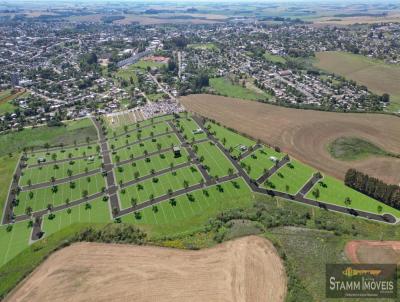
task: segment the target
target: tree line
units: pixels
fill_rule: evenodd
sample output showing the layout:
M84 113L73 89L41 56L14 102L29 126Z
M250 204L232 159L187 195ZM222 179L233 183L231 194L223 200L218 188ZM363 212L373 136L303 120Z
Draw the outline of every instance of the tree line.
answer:
M363 173L354 169L349 169L346 173L344 183L348 186L356 190L369 196L397 209L400 209L400 187L396 185L391 184L387 184L380 180Z

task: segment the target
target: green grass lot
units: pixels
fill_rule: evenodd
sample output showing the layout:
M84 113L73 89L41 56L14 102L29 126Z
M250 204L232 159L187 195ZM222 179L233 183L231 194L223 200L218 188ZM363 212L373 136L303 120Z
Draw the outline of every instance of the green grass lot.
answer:
M204 142L197 144L198 148L197 155L200 157L204 157L202 164L208 167L208 172L211 176L216 177L221 177L225 176L229 174L229 168L236 172L236 170L232 164L220 150L219 148L211 142Z
M30 234L31 234L32 228L29 226L27 221L14 224L11 231L7 231L5 226L0 226L0 267L14 257L24 249L28 246Z
M274 55L270 53L266 52L263 56L266 60L272 62L272 63L276 63L285 64L286 63L286 59L283 57L278 55Z
M161 124L157 124L141 129L139 129L133 132L130 132L125 135L110 139L109 142L110 148L112 144L115 148L117 148L122 147L127 145L130 144L137 142L139 138L142 139L148 138L152 136L152 135L156 135L172 131L171 127L166 123L159 123Z
M196 134L192 132L200 128L199 127L199 126L193 119L189 118L182 118L178 120L180 124L178 124L180 129L183 130L183 135L185 139L191 142L192 141L197 141L202 139L207 138L207 136L204 132Z
M175 157L172 150L159 154L147 157L147 159L143 159L132 162L121 166L115 170L115 174L117 182L120 183L120 181L125 182L135 179L135 173L138 172L140 177L146 176L151 174L151 171L157 172L164 169L169 168L171 163L175 166L182 163L187 162L188 153L184 147L181 151L181 157ZM118 170L122 168L122 171Z
M112 157L114 162L117 162L117 157L118 155L121 161L137 157L144 155L144 152L146 149L149 154L158 150L158 144L160 144L162 149L171 147L171 144L176 146L180 145L180 141L174 133L173 134L169 134L149 140L144 141L140 143L115 151Z
M389 153L372 143L363 139L355 137L340 137L335 140L328 145L328 149L332 157L342 160L346 160L348 161L361 159L370 156L370 155L385 156L389 155Z
M279 191L294 194L298 192L312 176L316 171L309 166L303 164L297 161L292 159L291 161L292 169L289 164L287 164L281 168L268 179L265 183L265 187Z
M154 117L153 119L149 119L136 123L129 125L127 125L127 131L129 132L134 130L138 127L144 127L152 125L153 122L165 121L172 120L172 119L171 115L161 115L163 116ZM108 129L107 138L111 139L115 136L117 136L125 133L126 132L123 126L115 128L108 127ZM106 123L105 121L105 125L108 125L107 121ZM164 123L161 124L165 125Z
M122 221L128 223L134 223L144 227L152 233L158 236L184 232L190 232L197 229L207 222L209 218L214 216L223 210L242 207L248 207L253 203L252 192L245 182L241 178L236 180L226 182L221 184L221 189L218 189L216 185L203 190L198 190L191 193L194 199L190 201L187 195L182 195L174 199L176 202L175 204L170 201L165 201L157 205L157 211L150 207L140 211L141 217L137 219L133 213L122 217Z
M216 50L219 48L213 43L197 43L195 44L190 44L186 46L189 48L197 49L208 50Z
M129 67L125 68L121 68L115 73L115 77L117 78L121 78L130 83L131 78L132 78L134 83L137 83L137 67L133 66L135 65L130 65Z
M224 96L243 99L252 100L265 100L269 98L268 94L264 93L258 93L250 89L243 87L240 85L232 84L231 81L225 78L220 77L218 78L210 78L210 86L219 94Z
M321 196L316 200L323 201L329 203L335 204L346 207L345 200L348 196L350 198L351 202L348 207L365 211L378 214L388 213L393 215L398 218L400 218L400 211L390 207L353 189L344 185L341 181L329 176L324 176L324 178L311 189L307 195L307 197L312 199L316 199L314 195L313 196L313 192L317 187ZM378 211L378 206L382 206L382 212L380 213Z
M51 177L55 177L55 179L60 179L69 177L68 170L72 170L72 176L78 174L85 173L86 169L90 171L100 168L102 161L101 156L97 156L92 160L86 159L73 160L69 162L59 163L60 164L45 165L38 167L24 169L22 177L20 178L19 185L22 186L27 186L30 180L32 184L42 183L51 181Z
M71 188L69 182L57 185L58 191L54 193L52 191L52 186L49 187L20 192L18 196L19 204L15 209L15 214L18 215L24 214L26 207L31 206L34 212L35 211L46 209L48 204L52 204L54 206L64 204L66 200L72 201L80 199L83 197L83 191L87 189L89 196L101 191L104 186L105 188L105 181L101 173L90 176L90 183L86 177L73 181L75 184L75 188ZM34 192L31 199L29 195L30 192Z
M112 222L108 201L104 201L100 198L90 202L86 204L82 204L71 208L70 207L71 211L65 210L58 212L54 213L55 217L49 220L49 215L43 216L42 229L45 233L46 238L47 237L52 234L75 223L103 223Z
M337 51L331 51L329 52L324 52L316 53L317 61L315 62L315 66L324 70L340 75L364 85L373 92L380 95L386 92L391 96L391 105L386 109L390 111L400 112L400 87L398 84L398 80L400 77L400 66L391 64L386 64L385 62L360 55Z
M30 93L21 93L17 92L16 94L12 95L12 89L6 89L8 90L0 91L0 115L7 113L12 113L17 107L11 103L12 100L17 99L26 95Z
M15 152L21 152L24 147L30 148L31 147L38 147L42 148L46 142L53 146L63 143L65 145L72 145L76 141L83 144L88 136L92 141L97 139L97 132L93 124L90 119L82 119L82 120L67 122L65 126L55 127L51 127L43 126L32 129L27 129L17 132L12 132L0 136L0 156Z
M14 172L19 158L15 153L12 157L6 156L0 157L0 217L2 217L3 211L3 207L8 195L8 193L9 187L12 181Z
M226 149L230 150L230 153L235 156L239 156L242 152L240 149L240 145L246 146L248 148L255 145L257 143L252 140L234 132L229 130L226 128L213 123L208 123L204 126L208 127L211 126L210 131L224 146ZM224 145L223 143L224 137L226 141Z
M37 164L39 158L44 158L48 164L54 161L53 156L56 156L56 160L63 160L65 159L86 156L93 156L99 154L98 148L96 143L92 145L85 146L79 147L70 147L59 150L52 151L51 149L48 151L29 153L27 153L27 162L28 166L30 165Z
M154 102L160 101L158 100L163 99L163 95L165 94L161 93L154 93L152 94L146 94L147 98L151 101Z
M10 113L14 112L14 111L17 107L12 104L9 102L3 102L5 103L0 103L0 115L2 115L6 113Z
M167 64L163 63L151 61L150 61L141 60L136 63L131 66L133 66L137 68L147 70L148 67L155 67L159 68L166 65Z
M164 174L151 179L148 179L126 188L121 190L119 194L122 208L126 208L131 207L131 198L136 196L138 204L142 203L151 199L152 194L154 198L168 194L169 189L176 191L184 188L184 181L187 181L189 186L196 184L201 182L202 176L195 166L182 168L172 172L168 172Z
M264 169L268 170L273 167L275 163L270 157L274 157L280 160L284 155L284 153L277 153L274 149L266 147L261 148L255 151L251 154L241 161L241 163L245 163L246 167L250 167L250 171L248 168L245 168L251 178L256 180L264 174Z

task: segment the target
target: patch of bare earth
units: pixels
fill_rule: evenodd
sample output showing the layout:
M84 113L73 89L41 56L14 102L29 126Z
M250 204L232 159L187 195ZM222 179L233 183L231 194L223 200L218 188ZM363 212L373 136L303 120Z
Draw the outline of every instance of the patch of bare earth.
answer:
M40 266L8 297L5 301L50 301L54 302L81 301L155 301L159 302L174 301L219 301L247 301L251 302L264 301L284 301L287 281L283 265L273 245L268 241L260 237L250 236L221 244L213 248L196 251L192 251L143 246L90 243L78 243L54 253Z
M345 253L348 259L355 263L388 263L390 264L395 263L400 264L400 241L380 241L358 240L354 240L348 242L345 247Z
M348 168L354 168L389 183L400 184L400 159L388 157L380 157L372 156L365 159L354 161L343 161L333 158L327 149L329 143L340 137L359 137L367 140L387 151L398 154L400 153L400 118L388 115L376 114L339 113L286 108L272 105L212 95L188 95L181 98L181 102L188 110L216 120L229 127L258 139L272 146L279 146L283 151L304 162L326 173L342 180Z

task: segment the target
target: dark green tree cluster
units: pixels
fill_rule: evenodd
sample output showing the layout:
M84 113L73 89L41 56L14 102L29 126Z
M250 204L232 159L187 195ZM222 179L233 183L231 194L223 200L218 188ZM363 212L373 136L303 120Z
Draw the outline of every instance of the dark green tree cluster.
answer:
M367 195L384 203L397 209L400 209L400 187L396 185L387 184L378 179L358 171L354 169L349 169L346 174L344 182L348 186L358 191Z
M146 242L146 234L139 229L131 225L123 224L110 224L101 229L97 229L92 227L87 228L76 236L75 241L99 242L110 243L120 243L143 244Z

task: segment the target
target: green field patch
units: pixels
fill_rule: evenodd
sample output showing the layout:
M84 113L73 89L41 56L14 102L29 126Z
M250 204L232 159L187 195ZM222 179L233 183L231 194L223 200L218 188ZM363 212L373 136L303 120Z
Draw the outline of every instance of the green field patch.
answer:
M349 187L345 185L340 181L330 176L326 176L318 183L309 191L306 197L320 201L360 210L378 214L388 213L393 215L398 218L400 217L400 211L395 209L380 202Z
M159 154L147 157L147 158L135 161L134 162L122 165L115 169L115 173L116 179L118 183L124 183L134 179L152 174L152 172L156 173L161 170L173 167L177 165L188 161L188 153L185 149L181 149L181 156L176 158L172 150Z
M114 128L108 128L107 138L111 139L117 136L125 134L128 130L128 132L135 130L140 127L146 127L158 122L163 121L171 120L172 119L171 115L163 115L161 116L153 117L153 118L141 121L133 124L127 125L126 126L126 127L122 126ZM106 121L104 125L109 125Z
M236 172L235 168L230 161L214 143L210 141L211 142L205 142L194 145L199 149L196 152L201 162L206 168L209 174L214 177L222 177Z
M4 134L0 136L0 156L15 152L21 152L25 148L29 149L32 147L38 147L43 148L47 142L51 146L59 146L62 142L65 146L69 145L73 145L75 141L78 143L85 143L88 136L91 141L97 139L97 132L91 120L87 118L76 121L66 122L65 126L53 127L41 126L41 127L25 129L21 131Z
M74 160L68 162L58 163L31 168L27 168L22 171L22 175L19 182L19 186L25 186L52 181L53 176L55 180L60 179L67 178L75 175L80 174L91 171L96 169L101 168L102 160L101 156L97 155L89 158Z
M146 70L149 68L155 67L157 68L161 68L161 67L166 65L165 63L152 61L148 60L141 60L131 66L141 69Z
M272 63L276 63L285 64L286 63L286 59L283 57L278 55L274 55L268 52L265 52L263 56L266 60L272 62Z
M268 94L264 93L258 93L250 89L237 84L233 84L230 80L225 78L220 77L218 78L210 78L210 86L219 94L224 96L243 99L252 100L265 100L269 98Z
M42 229L45 233L46 237L56 232L73 224L78 223L107 223L112 221L108 202L100 198L78 206L72 207L68 209L54 213L52 216L47 215L43 216Z
M20 192L17 198L19 202L17 206L13 208L16 215L25 214L26 208L31 207L33 211L36 211L46 209L50 203L53 207L58 205L65 204L67 200L70 202L81 199L86 196L89 196L102 191L102 188L105 188L105 182L103 177L100 173L91 176L85 177L66 183L61 184L54 186L26 191Z
M109 143L110 147L114 146L115 149L121 147L138 142L140 140L152 137L159 134L166 133L172 131L171 127L166 123L155 124L145 128L134 130L136 131L126 133L125 135L116 137L111 139L109 139Z
M125 189L120 190L119 194L121 202L122 208L126 208L131 207L133 202L139 204L152 199L184 188L187 186L191 186L200 183L203 179L201 174L195 166L192 166L179 169L175 171L166 173L143 181L128 187Z
M29 225L28 221L16 223L11 226L11 230L7 230L7 226L0 226L0 266L4 265L7 262L18 254L28 246L30 236L32 229Z
M231 154L237 156L248 150L247 149L256 144L256 142L252 140L234 132L222 126L220 126L214 123L209 122L205 125L213 135L223 144L226 149L228 149Z
M187 47L190 48L196 49L209 50L216 50L219 48L213 43L197 43L195 44L188 44Z
M130 84L136 84L138 80L137 77L137 67L133 66L135 65L131 65L126 68L121 68L116 72L114 76L117 78L120 78L126 81Z
M291 160L291 162L285 165L272 175L264 184L266 188L288 193L291 194L296 194L306 183L312 176L316 171L310 167L299 162L295 160Z
M250 177L255 180L262 176L265 172L265 170L268 170L274 166L276 161L274 160L281 160L285 153L278 152L271 148L265 147L257 150L252 153L240 162Z
M360 159L367 157L371 155L385 156L389 155L389 153L372 143L363 139L355 137L341 137L336 139L328 145L328 149L333 158L348 161Z
M182 131L184 139L192 142L207 138L207 134L203 132L199 126L193 119L189 118L182 118L178 120L178 128Z
M99 154L100 150L100 146L96 144L86 146L78 147L70 147L64 148L60 150L52 150L40 152L31 153L27 152L27 161L26 161L28 165L38 164L39 160L43 160L48 163L54 162L58 160L72 159L72 158L85 156L89 157L94 156Z
M164 93L149 93L151 94L146 94L147 97L150 101L155 102L156 102L163 99Z
M172 146L176 146L180 145L180 141L174 133L173 134L169 134L141 142L141 143L126 147L113 152L113 156L112 157L114 162L118 163L120 161L131 159L141 156L145 155L146 153L150 153L155 152L159 150L168 148Z
M247 207L251 205L253 201L251 190L243 180L240 178L236 180L223 183L218 186L213 186L192 192L189 196L185 194L175 198L158 203L157 208L149 207L141 211L140 214L132 214L122 217L123 222L135 223L150 229L151 231L160 235L169 234L176 232L189 232L201 227L207 222L209 218L214 216L221 211L233 208Z

